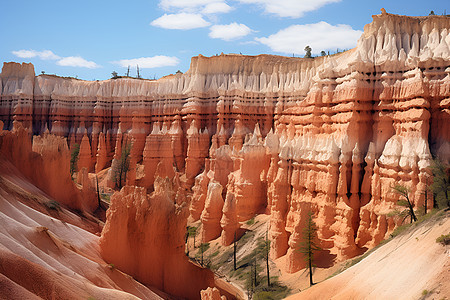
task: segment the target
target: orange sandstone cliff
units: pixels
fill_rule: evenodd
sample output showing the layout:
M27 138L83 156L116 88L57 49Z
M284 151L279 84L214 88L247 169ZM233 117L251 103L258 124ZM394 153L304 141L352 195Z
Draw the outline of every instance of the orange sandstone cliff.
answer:
M93 184L89 181L84 180L80 191L70 177L69 168L70 153L65 138L49 134L47 130L42 136L34 136L32 140L27 129L23 127L22 123L15 121L11 131L0 130L0 151L1 159L7 160L14 164L16 168L38 187L54 199L70 208L82 211L93 212L98 206L97 198L95 194L85 192L93 189Z
M113 262L121 270L133 275L139 281L176 296L191 299L198 299L201 290L214 285L214 277L212 272L207 269L202 269L190 263L184 252L185 233L188 210L186 205L177 205L173 200L173 185L171 180L157 177L155 181L155 190L151 195L147 194L145 188L128 186L124 187L119 193L115 193L111 200L111 205L107 213L107 220L100 241L101 253L105 260Z
M327 267L335 261L350 258L377 244L402 221L389 213L397 208L398 195L392 193L392 186L399 183L411 189L410 196L416 207L424 205L424 190L431 175L429 168L433 154L448 163L450 159L450 18L446 16L411 17L388 14L384 12L367 25L355 48L340 54L309 59L267 55L247 56L233 54L210 57L194 57L188 72L152 81L126 78L92 82L35 74L32 64L5 63L0 78L1 101L0 116L5 130L13 130L14 121L20 121L29 134L41 134L48 129L54 135L66 137L70 144L81 143L80 164L88 170L97 172L118 162L123 145L132 144L131 165L126 187L113 196L100 243L104 257L141 280L175 295L185 294L191 297L211 283L210 275L186 263L182 242L188 212L190 221L201 220L204 240L220 238L224 245L230 245L245 221L257 214L270 214L271 258L286 257L288 273L305 267L296 250L307 211L313 212L322 248L318 265ZM186 275L193 279L192 284L182 283Z

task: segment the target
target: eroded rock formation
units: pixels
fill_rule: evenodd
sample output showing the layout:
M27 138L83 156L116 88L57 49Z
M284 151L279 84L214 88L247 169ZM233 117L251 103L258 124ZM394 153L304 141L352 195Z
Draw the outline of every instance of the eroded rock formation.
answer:
M174 203L174 187L172 181L167 178L156 177L154 184L155 188L153 194L148 194L144 187L125 186L120 192L114 194L111 199L111 205L107 213L107 220L100 239L101 254L106 260L114 263L119 269L131 274L140 281L170 294L189 299L198 299L201 290L213 285L214 280L212 272L206 269L202 269L188 262L188 259L184 252L185 233L188 211L186 204L178 205Z
M450 159L450 38L450 18L445 16L407 17L383 13L373 16L373 22L367 25L355 48L340 54L309 59L261 55L257 56L225 55L193 58L189 72L164 77L157 81L124 79L89 82L46 75L34 76L33 65L6 63L0 76L1 102L0 118L6 129L12 129L14 120L21 121L31 134L41 134L47 128L54 134L67 137L71 143L82 143L82 164L91 170L97 161L96 172L118 161L123 144L132 143L131 166L128 182L144 188L127 188L115 197L104 233L105 255L115 261L123 258L124 267L152 283L154 279L123 253L131 254L128 246L107 244L108 231L118 232L122 243L129 242L119 224L142 212L133 206L149 207L148 197L166 201L167 211L174 210L173 204L157 188L155 177L178 181L176 203L189 202L191 220L202 219L204 234L210 238L221 236L224 244L230 244L241 224L260 212L270 214L271 257L276 258L287 254L288 271L294 272L303 266L295 253L307 211L312 211L319 229L323 266L332 260L349 258L375 245L395 228L400 219L387 213L397 208L398 195L391 192L393 184L401 184L411 189L410 196L416 207L424 204L423 192L431 174L429 169L432 153L447 163ZM146 235L144 228L133 220L133 233ZM144 171L141 179L135 174L141 165ZM155 189L155 194L146 197L145 191ZM157 238L148 234L145 244ZM121 249L120 253L108 253L113 249Z
M49 134L47 130L42 136L34 136L32 141L27 129L25 129L21 123L15 120L12 131L0 131L0 152L2 159L8 160L15 165L17 169L21 172L38 187L54 199L70 208L84 211L93 212L98 206L97 198L90 196L92 194L85 191L93 189L93 186L87 181L83 181L83 187L84 193L80 191L70 177L69 168L70 153L65 138Z

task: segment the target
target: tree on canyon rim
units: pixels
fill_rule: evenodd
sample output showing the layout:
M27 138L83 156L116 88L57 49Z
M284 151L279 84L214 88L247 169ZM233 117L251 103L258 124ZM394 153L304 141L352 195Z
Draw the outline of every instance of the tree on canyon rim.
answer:
M317 232L318 228L313 220L313 214L310 210L308 213L308 218L305 226L302 231L303 235L303 239L300 243L300 247L299 247L298 251L304 254L304 258L308 265L309 271L310 286L313 286L312 268L314 265L314 253L322 250L318 244L318 239Z
M306 58L310 58L312 57L311 53L312 49L310 46L307 46L304 48L305 52L306 52L304 57Z
M132 147L131 143L126 143L122 149L121 157L113 170L114 177L116 186L120 189L121 189L126 180L126 176L129 170L130 163L130 159L131 147Z

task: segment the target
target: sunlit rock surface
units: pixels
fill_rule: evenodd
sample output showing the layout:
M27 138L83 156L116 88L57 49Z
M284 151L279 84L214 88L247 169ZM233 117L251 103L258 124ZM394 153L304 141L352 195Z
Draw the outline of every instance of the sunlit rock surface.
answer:
M154 182L159 177L178 183L174 190L177 206L185 200L191 221L201 220L206 240L221 236L223 245L233 243L235 231L256 214L270 214L271 258L286 256L288 271L293 273L304 266L296 252L307 212L313 211L322 249L318 263L321 267L354 256L376 245L402 221L389 213L396 209L399 196L391 191L394 184L401 184L411 189L410 196L416 208L424 205L424 190L431 175L429 168L433 154L445 162L450 161L450 18L444 16L410 17L384 13L373 17L373 22L367 25L355 48L340 54L309 59L267 55L247 56L232 54L209 57L199 56L192 58L191 67L185 74L170 75L158 80L140 80L125 78L91 82L48 75L35 76L32 64L5 63L0 78L1 96L0 117L4 130L13 130L15 120L23 123L22 135L42 134L48 129L52 134L67 138L70 149L75 142L81 144L80 165L96 173L119 160L124 145L132 144L130 171L126 182L139 187L127 187L114 197L104 232L104 255L113 261L122 261L127 270L158 286L164 284L138 268L138 263L132 261L130 249L107 238L110 231L120 236L116 239L128 244L125 225L139 207L152 208L147 199L160 199L168 211L176 209ZM3 142L2 147L18 147L10 159L17 161L24 147L30 147L30 139L22 138L23 147ZM143 228L139 218L129 223L134 233L146 236L148 228ZM154 266L144 259L141 263L162 273L162 260ZM148 233L148 239L140 242L163 241ZM143 166L143 178L137 176L138 166ZM183 229L177 227L176 231L180 236ZM135 248L143 247L136 241Z

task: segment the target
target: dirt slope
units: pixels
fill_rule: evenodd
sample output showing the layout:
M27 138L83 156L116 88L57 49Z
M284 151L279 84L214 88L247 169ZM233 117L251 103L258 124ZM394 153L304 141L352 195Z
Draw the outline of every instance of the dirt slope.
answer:
M450 285L449 281L450 275L450 247L442 245L436 242L436 238L450 232L450 213L448 212L438 217L434 217L420 225L414 227L377 249L360 262L336 276L318 284L302 292L289 297L286 299L418 299L422 297L428 299L450 299Z
M87 299L91 297L97 299L133 299L137 297L145 299L162 299L157 294L107 263L100 257L98 246L98 236L72 224L81 224L83 219L62 207L55 206L55 202L23 177L12 165L0 158L0 299ZM40 211L35 209L40 206Z

